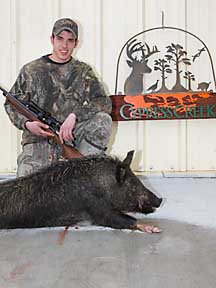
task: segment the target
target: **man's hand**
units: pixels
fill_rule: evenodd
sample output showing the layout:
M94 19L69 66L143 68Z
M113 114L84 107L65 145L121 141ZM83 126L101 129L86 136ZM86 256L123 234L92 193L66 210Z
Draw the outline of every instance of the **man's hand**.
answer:
M60 128L59 135L58 135L60 140L63 145L64 141L70 141L74 140L73 132L71 131L75 128L76 120L76 115L74 113L70 113L63 123Z
M49 127L49 126L41 122L37 121L27 121L25 124L26 129L33 133L34 134L38 136L45 137L52 137L55 135L51 132L45 131L50 128Z

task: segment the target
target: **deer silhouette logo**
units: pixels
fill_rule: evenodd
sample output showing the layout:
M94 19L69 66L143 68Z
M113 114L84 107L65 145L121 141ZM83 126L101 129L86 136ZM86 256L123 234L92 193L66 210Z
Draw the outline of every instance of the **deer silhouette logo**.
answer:
M152 69L148 66L148 58L152 55L158 52L160 52L155 44L151 52L149 45L148 47L147 43L142 44L142 42L138 42L137 39L134 39L130 42L129 42L126 48L126 53L128 57L131 60L127 60L127 62L128 66L132 68L132 70L129 76L126 80L124 86L124 93L127 95L134 95L141 94L143 91L143 78L145 73L151 73ZM138 53L141 52L139 59L138 57Z

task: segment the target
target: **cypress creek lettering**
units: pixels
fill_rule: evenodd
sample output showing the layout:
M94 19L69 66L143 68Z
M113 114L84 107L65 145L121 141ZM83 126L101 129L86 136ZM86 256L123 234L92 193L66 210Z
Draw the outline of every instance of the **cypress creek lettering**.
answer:
M150 119L178 119L205 118L215 118L216 116L216 112L215 105L197 106L190 107L188 106L178 105L172 108L170 107L164 107L166 106L160 107L156 106L156 107L143 108L143 107L138 108L134 108L132 104L125 104L120 107L120 111L119 112L121 117L126 120Z

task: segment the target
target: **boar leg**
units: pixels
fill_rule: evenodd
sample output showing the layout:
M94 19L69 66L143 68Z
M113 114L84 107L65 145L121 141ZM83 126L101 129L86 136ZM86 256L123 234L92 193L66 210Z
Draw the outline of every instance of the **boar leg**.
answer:
M137 229L144 232L151 233L160 233L162 230L159 228L155 226L144 223L142 220L138 220L137 219L136 224L134 229Z
M94 214L96 213L91 213L91 216L93 220L93 224L94 223L98 225L106 226L117 229L133 229L134 226L135 228L136 223L136 219L126 214L124 214L120 212L112 210L104 209L103 213L99 216L98 210L95 216Z
M108 226L117 229L126 229L139 230L143 232L152 233L157 233L161 232L161 229L152 225L146 224L140 220L138 220L131 216L123 213L111 210L105 212L106 217L100 218L101 219L94 224L105 226Z
M104 226L106 226L117 229L127 229L142 230L140 231L151 233L156 232L160 232L160 229L156 227L142 223L142 222L131 216L123 213L119 211L113 210L112 208L110 209L106 206L107 207L103 207L104 202L100 205L96 207L94 205L94 209L89 208L88 211L92 219L94 224Z
M155 232L159 232L159 228L150 225L146 225L140 221L135 218L131 216L115 210L111 207L110 206L110 201L105 201L104 197L102 201L102 199L91 197L91 201L89 198L87 203L88 203L86 208L88 212L92 219L93 223L97 225L106 226L117 229L135 229L150 233Z

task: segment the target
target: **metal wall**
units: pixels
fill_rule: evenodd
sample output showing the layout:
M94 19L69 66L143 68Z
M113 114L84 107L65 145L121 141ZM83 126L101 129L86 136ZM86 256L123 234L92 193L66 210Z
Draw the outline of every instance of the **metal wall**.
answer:
M216 57L216 35L215 31L216 1L210 0L108 0L0 0L0 32L1 36L0 55L0 84L7 88L11 87L22 65L51 51L51 47L49 39L53 23L58 17L70 17L76 20L80 27L80 43L76 53L76 57L91 64L100 76L109 94L114 94L117 57L124 43L135 34L143 30L162 25L162 10L164 14L164 25L185 29L199 36L207 45L215 61ZM128 150L133 149L137 151L133 168L138 171L203 171L216 169L216 120L176 120L138 121L114 123L112 136L108 152L122 158ZM1 137L0 146L0 172L11 172L16 170L16 157L20 150L20 134L10 123L4 111L3 106L4 98L0 97L0 108ZM210 66L205 65L195 68L208 78ZM192 44L185 36L175 36L188 47ZM158 37L163 41L164 36L162 32ZM124 78L125 70L123 70L120 77Z

